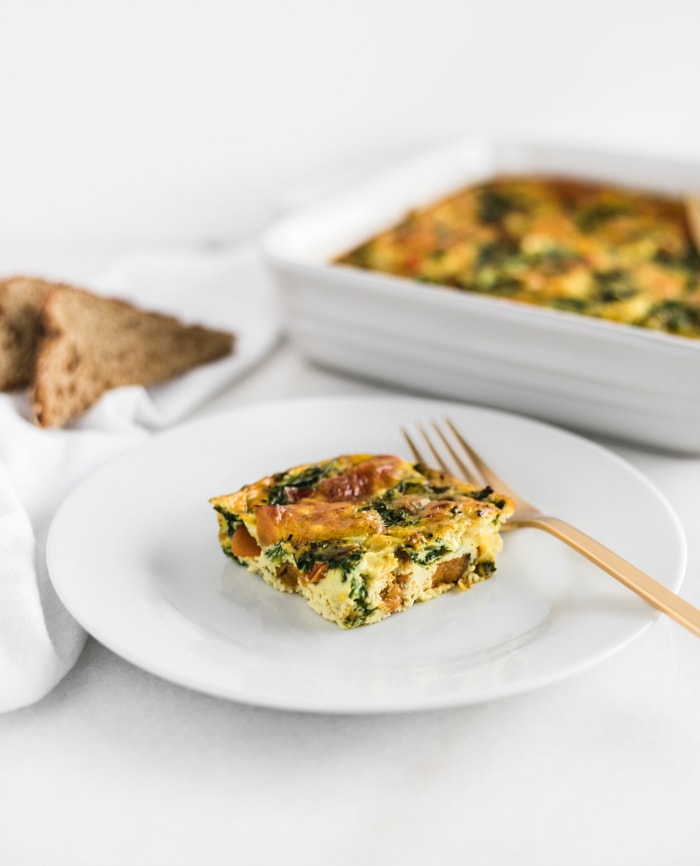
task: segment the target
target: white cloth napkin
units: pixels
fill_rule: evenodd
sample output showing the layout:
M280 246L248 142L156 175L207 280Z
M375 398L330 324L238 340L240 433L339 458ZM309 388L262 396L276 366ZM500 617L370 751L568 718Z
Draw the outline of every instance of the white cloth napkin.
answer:
M85 287L134 302L143 308L180 316L185 321L233 331L237 339L233 356L201 367L171 382L147 389L140 387L121 388L105 395L87 414L64 429L42 430L32 424L26 394L0 394L0 712L16 709L39 700L53 688L72 667L83 648L87 635L55 595L45 563L45 541L54 513L65 496L98 465L156 431L177 424L202 403L227 386L261 360L279 338L280 320L274 286L255 249L248 247L217 254L152 254L131 260L96 285Z

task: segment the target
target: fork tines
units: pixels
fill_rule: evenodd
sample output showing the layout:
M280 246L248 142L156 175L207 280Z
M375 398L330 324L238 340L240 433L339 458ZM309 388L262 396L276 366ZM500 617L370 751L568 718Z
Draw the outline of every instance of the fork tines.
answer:
M416 422L416 429L426 444L430 457L426 457L406 429L402 427L401 431L415 460L426 465L433 463L445 473L462 478L470 483L482 485L486 482L475 466L474 455L470 453L470 448L452 421L448 418L444 421L449 433L435 421L431 421L430 425L435 432L432 436L423 424Z

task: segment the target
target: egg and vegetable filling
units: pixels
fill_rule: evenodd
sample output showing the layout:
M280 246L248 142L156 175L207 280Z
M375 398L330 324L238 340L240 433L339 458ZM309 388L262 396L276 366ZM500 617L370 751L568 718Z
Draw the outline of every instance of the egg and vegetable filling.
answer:
M466 589L494 574L496 557L501 548L500 525L513 513L513 501L488 487L480 488L420 464L410 463L396 456L356 454L292 468L247 485L235 493L210 499L218 517L219 539L223 552L280 591L299 593L316 613L346 629L378 621L453 588Z
M432 205L409 213L402 222L334 260L338 263L474 292L591 316L693 338L700 338L700 256L692 241L682 201L624 188L566 179L519 176L499 178L464 189Z

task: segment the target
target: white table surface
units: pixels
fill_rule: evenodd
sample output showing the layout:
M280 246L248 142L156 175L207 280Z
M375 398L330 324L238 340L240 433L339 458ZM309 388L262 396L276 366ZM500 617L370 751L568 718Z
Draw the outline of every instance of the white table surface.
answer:
M592 669L545 689L483 705L443 711L373 716L310 715L261 709L211 698L168 683L134 667L90 639L76 666L51 694L33 706L0 716L0 863L15 866L50 863L99 866L131 864L456 864L567 864L698 864L697 819L700 797L700 641L662 617L627 648ZM367 393L374 388L309 366L285 343L263 365L201 411L210 412L293 395ZM689 564L682 595L700 606L700 460L676 458L620 446L611 446L650 477L675 506L689 538ZM116 262L123 249L16 249L6 253L2 268L60 273L67 279L88 280Z

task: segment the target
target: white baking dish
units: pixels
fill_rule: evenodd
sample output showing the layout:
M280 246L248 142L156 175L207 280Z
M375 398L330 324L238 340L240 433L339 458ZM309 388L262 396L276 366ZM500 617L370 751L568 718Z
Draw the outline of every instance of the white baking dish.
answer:
M700 454L700 342L565 312L426 285L405 279L329 263L331 259L401 219L410 208L422 206L462 186L504 172L539 172L608 181L674 194L700 189L700 164L537 144L507 143L468 139L407 161L295 214L271 229L263 240L263 251L281 286L290 337L310 360L342 371L415 391L507 409L577 429L674 451Z

